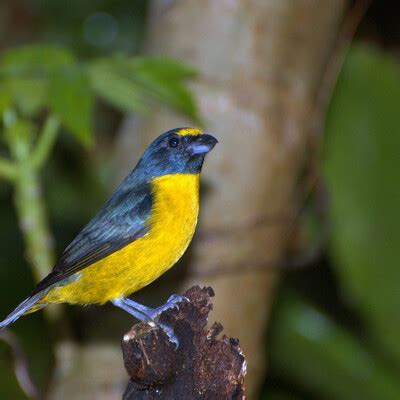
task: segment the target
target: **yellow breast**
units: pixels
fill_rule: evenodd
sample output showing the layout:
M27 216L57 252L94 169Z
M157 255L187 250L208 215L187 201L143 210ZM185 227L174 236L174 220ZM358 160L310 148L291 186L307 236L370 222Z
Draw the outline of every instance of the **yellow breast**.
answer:
M153 281L175 264L185 251L191 240L195 230L199 209L199 174L175 174L162 176L154 179L152 183L154 202L149 222L150 229L148 234L79 272L81 278L66 285L52 289L43 300L48 303L66 302L83 304L98 303L103 303L119 297L125 297L140 289Z

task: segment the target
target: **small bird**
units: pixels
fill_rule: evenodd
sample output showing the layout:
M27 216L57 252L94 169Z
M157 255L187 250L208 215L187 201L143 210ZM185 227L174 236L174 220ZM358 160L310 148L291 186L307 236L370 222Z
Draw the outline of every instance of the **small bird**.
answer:
M112 303L142 321L155 321L162 312L187 299L182 296L172 295L164 305L154 309L138 303L127 297L152 282L174 265L186 250L193 236L197 222L199 209L199 178L205 155L213 149L217 141L213 136L203 133L200 129L184 127L167 131L151 143L136 166L123 181L94 217L67 247L52 270L33 290L30 296L17 306L17 308L0 323L0 330L16 321L20 316L34 312L50 304L61 303L78 304L82 305ZM172 329L166 325L160 324L173 343L179 345Z

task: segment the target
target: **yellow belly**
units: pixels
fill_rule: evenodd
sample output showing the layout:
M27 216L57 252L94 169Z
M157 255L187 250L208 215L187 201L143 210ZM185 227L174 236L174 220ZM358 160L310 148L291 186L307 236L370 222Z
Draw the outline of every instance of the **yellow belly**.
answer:
M175 264L182 255L191 241L197 222L199 207L199 175L189 174L176 174L159 177L154 180L152 186L154 197L154 204L150 219L150 232L142 238L136 240L114 253L84 269L77 274L80 278L65 285L51 289L40 303L54 303L65 302L76 304L104 303L113 299L130 295L153 281Z

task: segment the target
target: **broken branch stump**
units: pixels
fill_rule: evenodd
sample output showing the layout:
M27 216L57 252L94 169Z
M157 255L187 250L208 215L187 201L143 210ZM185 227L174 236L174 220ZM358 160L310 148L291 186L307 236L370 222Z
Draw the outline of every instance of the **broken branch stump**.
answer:
M123 337L122 348L125 367L130 377L128 385L122 400L179 399L219 399L245 399L244 392L244 378L246 371L246 361L240 349L238 340L224 336L217 338L224 328L217 322L207 329L208 315L213 308L210 300L214 295L212 288L202 288L196 286L191 288L184 294L190 301L179 304L179 309L171 309L163 313L160 317L160 322L167 324L174 329L175 333L179 340L179 349L175 348L161 328L154 324L142 323L135 324L130 331Z

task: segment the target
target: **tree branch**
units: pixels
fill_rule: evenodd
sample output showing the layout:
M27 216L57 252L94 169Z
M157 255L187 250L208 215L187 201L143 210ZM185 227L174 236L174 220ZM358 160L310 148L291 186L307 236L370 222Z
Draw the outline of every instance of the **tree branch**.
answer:
M237 339L229 338L224 335L218 340L217 336L224 330L221 324L215 323L207 329L208 315L212 308L210 299L214 294L212 289L195 286L189 289L184 295L189 298L190 302L180 304L178 309L172 309L163 313L160 318L161 322L173 328L180 344L178 349L170 342L162 329L154 324L140 323L133 326L130 332L125 335L122 344L122 350L126 369L130 378L123 400L146 400L163 398L174 399L244 399L244 379L247 365Z
M43 166L47 159L55 142L60 124L59 120L55 116L51 114L47 117L39 137L37 144L32 153L31 158L31 166L35 169L39 169Z

